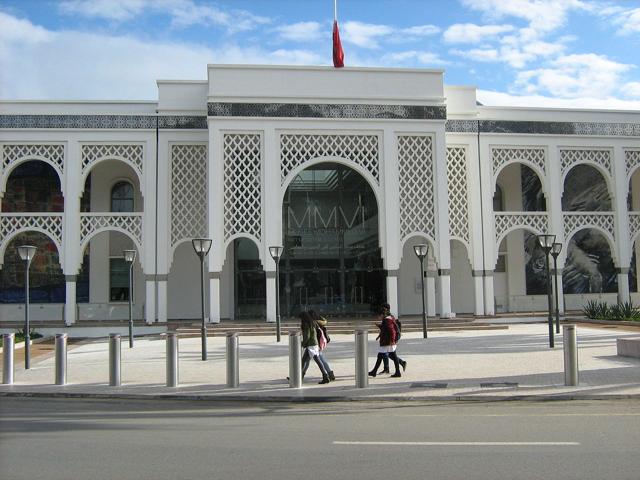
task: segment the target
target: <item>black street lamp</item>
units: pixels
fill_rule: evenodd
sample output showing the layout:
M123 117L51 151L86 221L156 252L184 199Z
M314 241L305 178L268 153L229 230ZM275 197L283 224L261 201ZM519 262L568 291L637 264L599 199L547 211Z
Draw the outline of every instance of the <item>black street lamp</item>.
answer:
M550 277L549 254L552 249L553 244L555 240L555 235L547 234L537 235L539 243L545 255L545 262L547 278L548 313L549 343L550 348L554 348L554 334L553 330L552 307L551 280Z
M276 267L276 273L275 277L276 287L276 336L277 342L280 342L281 338L280 306L279 291L279 261L283 251L283 246L269 246L269 252L275 263Z
M30 336L29 313L29 269L36 252L36 246L24 245L17 248L20 257L25 263L25 324L24 328L25 338L25 369L30 369Z
M196 254L197 254L200 260L201 272L201 345L202 359L203 361L207 360L206 330L205 323L205 280L204 261L212 245L212 240L204 238L192 239L192 245Z
M429 248L427 244L418 244L413 247L414 251L420 262L421 291L422 295L422 314L423 334L423 338L427 338L427 317L425 299L424 274L424 260L428 253Z
M555 306L556 328L556 333L560 333L559 307L559 301L558 282L557 259L562 249L562 243L554 242L552 245L551 254L553 258L554 262L554 274L555 296Z
M123 256L125 261L129 266L129 292L128 296L129 300L129 347L133 349L133 322L132 313L133 291L133 267L136 256L136 250L123 250Z

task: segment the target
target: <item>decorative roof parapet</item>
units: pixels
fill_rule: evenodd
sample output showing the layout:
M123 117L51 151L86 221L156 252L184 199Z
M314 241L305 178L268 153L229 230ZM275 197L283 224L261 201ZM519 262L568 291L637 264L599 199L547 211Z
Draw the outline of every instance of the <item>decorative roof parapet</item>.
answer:
M447 120L445 128L448 133L479 133L496 133L519 134L564 135L605 136L615 136L640 137L640 123L616 123L594 122L567 122L533 121L487 120Z
M207 129L207 117L195 115L161 115L157 117L153 115L103 115L61 114L48 115L44 114L35 115L31 114L27 115L9 114L0 116L0 128L31 128L84 129L156 129L156 117L159 129Z

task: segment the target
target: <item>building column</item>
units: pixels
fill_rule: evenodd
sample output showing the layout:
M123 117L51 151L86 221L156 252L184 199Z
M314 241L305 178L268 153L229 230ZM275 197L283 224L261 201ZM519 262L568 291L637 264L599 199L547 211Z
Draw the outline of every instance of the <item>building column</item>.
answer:
M167 289L168 281L168 275L156 275L157 287L157 316L158 322L162 323L166 323L168 319L168 315L167 311L168 305L168 293Z
M390 311L398 316L400 315L398 311L398 280L399 270L388 270L386 279L387 295L387 302L390 306Z
M474 285L474 315L481 316L485 314L484 309L484 299L483 276L483 270L472 270L473 281Z
M266 281L266 321L270 323L275 323L276 321L276 275L275 271L265 271Z
M64 318L65 325L68 326L73 325L77 320L76 286L77 275L65 275L65 295Z
M444 318L450 318L455 317L455 313L451 311L451 304L450 269L439 269L438 272L439 291L440 295L441 315Z
M495 306L494 287L494 283L493 270L485 270L483 278L484 292L485 315L489 315L490 316L495 315Z
M437 316L438 308L436 296L436 270L427 270L426 273L425 283L426 293L426 304L427 315L433 317Z
M629 213L627 205L627 195L629 187L626 168L625 157L625 153L622 147L615 147L613 158L613 180L615 184L614 189L614 215L615 247L617 259L618 302L622 303L630 301L630 293L628 273L631 262L631 253L632 245L630 237L629 224Z
M558 308L560 315L564 315L565 311L564 304L563 279L562 281L563 268L559 266L557 271L551 267L552 283L552 292L554 296L554 302L556 297L555 286L556 280L558 286L557 290Z
M156 317L155 305L156 307L156 292L155 275L145 275L145 322L148 324L154 324Z
M205 277L205 285L204 289L205 293L205 316L207 311L206 307L207 303L206 292L209 291L209 317L207 321L209 323L220 323L221 317L220 283L222 272L220 271L210 271L208 276Z

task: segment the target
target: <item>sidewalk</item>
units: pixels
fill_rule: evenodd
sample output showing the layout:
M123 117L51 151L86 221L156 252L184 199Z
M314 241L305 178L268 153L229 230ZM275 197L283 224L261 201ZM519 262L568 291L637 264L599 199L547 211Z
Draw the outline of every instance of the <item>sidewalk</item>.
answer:
M200 338L182 338L179 344L179 388L165 387L165 339L159 336L135 338L135 348L129 349L126 337L122 338L122 387L108 386L108 343L106 339L71 346L68 353L68 385L54 386L54 358L52 354L32 359L32 367L28 372L18 366L22 350L16 350L14 386L0 385L0 395L73 396L95 398L164 398L206 400L298 401L409 400L448 401L452 400L585 399L640 398L640 359L616 356L616 337L640 337L640 332L578 326L580 384L576 387L564 387L562 335L556 335L556 349L548 349L547 324L511 324L507 330L434 332L425 341L420 333L405 333L397 351L409 364L402 378L391 378L387 375L369 378L369 388L355 388L354 335L332 335L326 354L337 377L336 381L326 385L317 385L320 378L317 367L312 363L301 390L288 387L288 336L284 331L280 345L271 337L240 337L240 388L226 388L225 337L208 338L208 362L200 361ZM376 335L371 331L369 338L369 365L373 366L377 350Z

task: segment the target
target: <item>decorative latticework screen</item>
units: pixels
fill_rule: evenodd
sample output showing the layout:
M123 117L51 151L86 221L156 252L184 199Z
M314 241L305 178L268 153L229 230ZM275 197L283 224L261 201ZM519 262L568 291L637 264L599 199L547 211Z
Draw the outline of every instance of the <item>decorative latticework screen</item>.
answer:
M81 245L84 246L94 233L100 231L117 231L121 230L128 233L135 240L139 246L143 245L142 213L120 213L116 214L108 213L82 213L80 220Z
M496 251L497 253L500 247L500 243L508 233L517 229L522 228L533 231L537 234L541 234L548 231L548 216L546 212L530 212L526 213L520 212L500 212L494 214L495 225Z
M55 243L58 248L58 252L62 255L62 243L63 229L62 214L42 214L20 213L6 213L0 215L0 241L3 242L13 236L16 232L23 231L38 231L47 233Z
M177 144L171 146L171 247L176 245L182 240L207 236L207 145L196 144Z
M83 173L90 169L93 164L103 159L117 159L127 162L139 175L142 179L144 153L142 144L84 144L81 149L82 165L82 169Z
M299 166L310 160L321 157L334 157L346 159L358 165L371 174L378 184L379 182L378 137L374 135L330 135L308 134L282 134L280 138L281 146L281 184L284 184L288 175Z
M585 163L597 164L606 170L610 175L612 174L611 165L611 152L607 150L566 149L560 151L561 170L563 175L576 164Z
M640 150L625 150L625 161L627 176L629 176L634 169L640 166Z
M598 228L610 234L611 238L615 239L614 220L614 213L588 212L565 212L563 215L565 239L568 241L575 232L584 228Z
M542 174L546 173L545 164L545 151L543 148L531 147L494 147L491 149L492 155L492 160L494 180L498 171L505 165L512 162L516 162L528 164L537 167Z
M640 213L636 212L629 213L629 225L630 243L633 248L634 238L640 233Z
M224 235L225 241L235 235L240 234L248 234L254 236L257 240L261 241L261 138L259 134L225 134L223 142L224 182Z
M447 147L447 154L448 195L449 203L449 222L450 236L463 240L469 248L469 227L468 204L467 174L466 151L464 147Z
M23 159L35 159L48 160L62 177L64 170L64 145L56 144L5 144L0 146L2 153L2 170L5 171L10 168L15 163Z
M435 239L435 212L433 166L433 142L431 136L421 135L398 136L399 199L400 203L400 236L403 240L409 235L416 233L426 234Z

